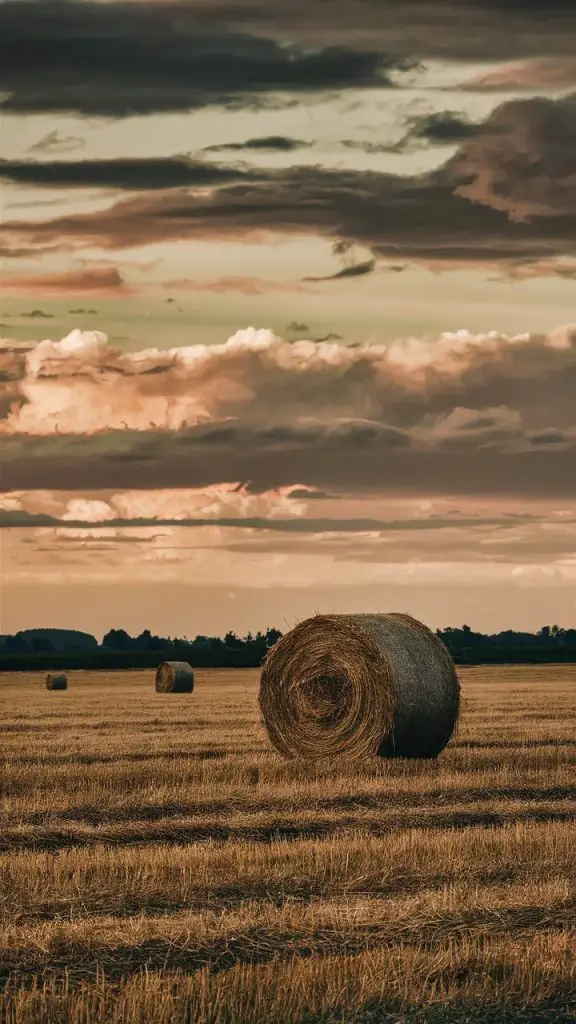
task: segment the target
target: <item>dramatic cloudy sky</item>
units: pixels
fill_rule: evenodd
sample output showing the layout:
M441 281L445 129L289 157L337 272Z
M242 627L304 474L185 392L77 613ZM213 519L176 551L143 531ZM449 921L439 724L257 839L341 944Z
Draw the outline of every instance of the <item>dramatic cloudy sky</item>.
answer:
M288 626L316 610L408 610L433 626L466 623L484 630L576 623L576 7L568 0L0 0L0 206L0 633L35 625L85 628L99 635L112 625L179 635Z

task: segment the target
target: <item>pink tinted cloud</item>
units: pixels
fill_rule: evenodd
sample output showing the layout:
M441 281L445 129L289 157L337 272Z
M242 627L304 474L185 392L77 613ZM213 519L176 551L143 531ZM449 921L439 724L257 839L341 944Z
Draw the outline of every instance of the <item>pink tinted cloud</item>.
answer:
M96 498L83 495L62 495L57 492L20 491L0 495L0 511L43 513L65 522L103 523L113 520L157 519L162 520L214 519L291 518L305 515L308 507L305 501L291 496L292 486L281 487L258 493L252 493L247 485L240 482L224 482L200 488L167 488L155 490L127 490Z
M576 58L539 59L511 64L507 64L486 74L479 75L467 83L463 88L472 89L531 89L536 88L561 89L570 88L576 84Z
M508 429L515 434L534 417L533 428L574 426L572 381L576 368L576 326L567 326L545 335L527 333L511 337L497 331L475 334L462 330L428 338L413 338L387 345L368 343L354 347L335 342L285 341L268 330L243 329L220 345L196 345L170 349L151 348L129 353L114 349L103 332L76 330L60 341L45 340L19 356L19 379L10 383L16 399L0 424L0 434L91 434L113 430L172 431L219 421L263 427L321 424L337 431L348 421L402 431L422 428L433 437L440 420L456 426L449 418L457 410L468 410L476 433L477 410L484 410L479 422L491 433ZM564 411L570 410L570 423L560 421Z
M287 293L300 292L311 292L312 290L297 282L272 281L253 276L226 276L211 280L179 279L163 283L166 289L196 292L203 292L224 293L235 292L247 295L261 295L273 292L283 292Z
M105 267L87 267L82 269L50 274L16 275L0 279L0 289L10 292L68 296L72 294L130 294L135 290L126 281L117 268L107 266Z

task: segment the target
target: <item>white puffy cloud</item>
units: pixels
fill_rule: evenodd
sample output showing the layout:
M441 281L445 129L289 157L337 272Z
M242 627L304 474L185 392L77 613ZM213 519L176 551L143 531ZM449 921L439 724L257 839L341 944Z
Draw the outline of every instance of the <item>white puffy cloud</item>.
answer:
M61 516L62 520L96 522L103 522L115 518L113 508L107 503L100 500L89 500L81 498L75 498L69 502L66 509Z
M432 416L446 420L457 409L479 410L506 407L529 428L564 427L574 425L573 389L576 372L576 325L568 325L545 335L526 333L510 336L494 331L476 335L463 330L426 338L411 338L388 345L371 343L349 346L337 342L285 341L268 330L242 329L221 345L196 345L165 350L154 348L126 353L112 347L102 332L76 330L60 341L46 340L20 355L20 378L11 382L12 405L0 424L0 433L37 435L88 434L118 430L141 431L171 431L227 419L248 424L287 425L365 420L407 429Z
M129 490L96 498L79 495L70 496L56 492L32 491L10 492L0 497L0 511L21 512L33 515L48 515L63 522L97 524L120 520L144 520L237 519L296 517L305 515L308 507L304 500L290 497L291 487L279 488L269 492L251 493L245 484L234 482L214 485L198 489L187 488L148 490ZM119 527L110 527L115 532ZM100 530L97 536L104 536Z
M308 507L302 500L292 499L289 495L291 488L280 488L271 492L251 494L245 486L238 483L212 485L202 489L168 489L160 491L131 491L111 497L110 506L117 518L133 519L138 518L174 519L203 518L226 518L230 517L245 518L260 517L297 516L304 515Z

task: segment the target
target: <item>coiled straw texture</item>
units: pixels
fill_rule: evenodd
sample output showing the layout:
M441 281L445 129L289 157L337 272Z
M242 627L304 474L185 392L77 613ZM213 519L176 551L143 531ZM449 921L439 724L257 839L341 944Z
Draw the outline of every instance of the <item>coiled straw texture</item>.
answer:
M441 640L424 625L406 614L381 614L319 615L301 622L279 640L269 652L261 674L259 705L272 744L286 758L318 759L337 756L434 758L442 751L455 730L460 708L460 687L453 660Z
M46 678L46 687L48 691L57 690L66 690L68 685L67 676L63 673L59 674L48 674Z
M157 692L167 693L171 692L178 693L189 693L193 691L194 685L194 675L192 667L188 663L182 662L164 662L159 665L156 673L155 682L155 687Z

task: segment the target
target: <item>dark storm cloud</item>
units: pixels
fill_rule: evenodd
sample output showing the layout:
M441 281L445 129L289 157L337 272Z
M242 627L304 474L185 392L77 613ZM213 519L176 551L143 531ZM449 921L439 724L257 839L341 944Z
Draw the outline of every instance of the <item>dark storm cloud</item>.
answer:
M33 113L68 111L96 116L113 117L200 108L215 104L245 106L266 102L266 97L275 92L289 92L304 96L324 91L361 87L379 87L389 84L388 71L411 66L412 62L402 57L390 58L372 47L351 49L343 45L323 45L311 49L230 29L225 18L205 18L206 8L194 3L79 3L68 0L13 0L0 4L0 90L6 93L5 110Z
M274 171L190 165L176 160L149 162L157 170L148 173L148 161L142 161L144 178L166 186L165 166L176 167L176 175L215 175L211 191L192 195L183 190L122 200L107 210L40 221L8 221L3 225L7 243L16 246L96 245L113 250L179 239L248 237L262 232L316 234L342 240L345 251L353 243L363 244L379 257L410 259L447 268L467 263L523 266L534 262L542 273L554 273L553 257L576 255L576 100L574 95L555 100L529 99L504 103L461 145L453 157L435 171L415 177L303 165ZM127 185L139 161L102 161L110 180L120 181L117 164L123 167ZM235 175L242 180L218 186L218 175ZM94 180L102 180L98 161L89 163Z
M472 123L462 115L454 112L447 111L432 114L412 119L409 131L406 140L421 139L433 144L456 144L480 134L483 126Z
M316 277L312 276L303 278L304 282L317 282L337 280L365 276L374 272L376 264L375 259L366 261L348 266L331 275L320 277Z
M0 259L12 259L16 260L23 259L35 259L38 255L37 247L26 247L7 245L0 245ZM43 254L50 252L60 252L62 248L60 244L56 243L52 246L43 246L42 250ZM26 202L26 207L34 206L34 202ZM42 205L52 205L50 204L42 203Z
M278 102L279 91L301 97L328 90L391 85L390 74L432 57L491 62L501 59L572 57L576 22L576 6L572 3L491 3L475 0L333 0L329 5L301 0L254 0L206 3L196 0L162 3L77 3L70 0L15 0L0 4L0 86L7 110L30 112L67 111L109 117L199 108L215 104L250 107ZM64 152L83 141L51 133L44 141L49 152Z
M341 141L341 145L348 149L357 150L371 155L375 155L385 153L397 153L401 151L403 147L403 140L393 144L373 142L366 140L354 140L346 139Z
M313 488L307 488L297 487L290 491L288 496L292 499L317 500L337 500L339 496ZM250 486L248 485L248 490L250 490Z
M294 321L287 325L286 331L291 332L297 332L301 333L309 332L310 328L308 324L299 322L298 321Z
M20 184L59 188L107 187L135 191L149 191L185 187L211 186L241 180L250 181L267 175L250 171L245 167L224 166L217 164L175 156L168 158L126 158L74 161L18 161L0 160L0 178Z
M6 511L0 509L0 528L55 527L62 529L76 529L84 527L92 529L104 529L130 527L141 528L153 526L174 527L196 527L211 526L303 534L318 533L399 532L418 532L432 530L441 530L447 527L468 527L497 526L503 529L515 529L516 523L503 517L433 518L394 520L385 520L366 518L344 519L322 518L293 518L288 519L253 517L167 518L116 518L103 521L62 519L46 514L28 512L24 510Z
M302 95L359 86L380 86L389 82L388 72L415 59L443 58L475 62L573 55L576 26L576 7L573 2L462 0L333 0L329 4L302 0L177 0L166 2L77 3L67 0L15 0L0 4L0 90L8 94L7 109L32 112L71 111L112 117L163 111L192 109L216 103L257 104L279 90Z
M27 152L32 153L65 153L80 149L84 147L85 141L81 138L74 136L63 136L57 130L53 130L41 138L34 144L28 148Z
M457 267L462 263L523 264L576 254L576 213L544 216L521 222L511 220L506 211L456 194L475 177L459 175L455 166L450 184L439 173L425 178L401 178L395 175L348 171L330 171L319 168L290 169L269 180L227 186L203 195L181 192L121 200L107 210L86 214L74 214L45 221L4 221L4 237L20 249L23 241L41 250L92 245L113 251L168 241L262 237L262 231L280 234L318 234L332 238L340 236L370 248L375 256Z
M414 143L423 142L433 145L454 145L481 133L482 126L472 123L462 114L446 111L408 119L408 128L402 137L393 143L382 143L365 140L342 140L341 144L346 148L361 151L371 155L386 153L401 153L414 149Z
M472 0L331 0L329 4L305 0L211 0L210 4L188 3L186 7L212 24L228 23L232 26L281 38L286 37L312 45L332 42L349 46L379 46L387 53L412 55L419 59L441 58L457 60L490 61L573 54L573 41L576 28L576 8L572 0Z
M311 147L313 143L284 136L268 136L249 139L244 142L234 143L225 143L204 147L203 152L249 151L266 151L289 152L304 148Z
M576 93L557 100L540 97L506 103L498 107L470 140L464 144L444 169L444 177L455 182L458 193L485 207L502 210L514 220L576 214Z
M478 445L457 451L446 447L426 451L415 446L394 447L374 440L363 444L340 437L337 444L319 440L314 444L285 432L274 442L251 431L228 429L219 443L205 439L170 435L131 436L128 448L125 437L78 437L73 444L56 444L49 438L22 439L11 449L13 457L2 464L1 488L5 491L35 489L93 491L104 489L127 489L196 488L243 478L251 480L251 491L259 492L300 482L305 486L348 494L367 491L385 496L412 495L498 496L503 498L576 499L576 447L530 448L514 453L496 445Z

